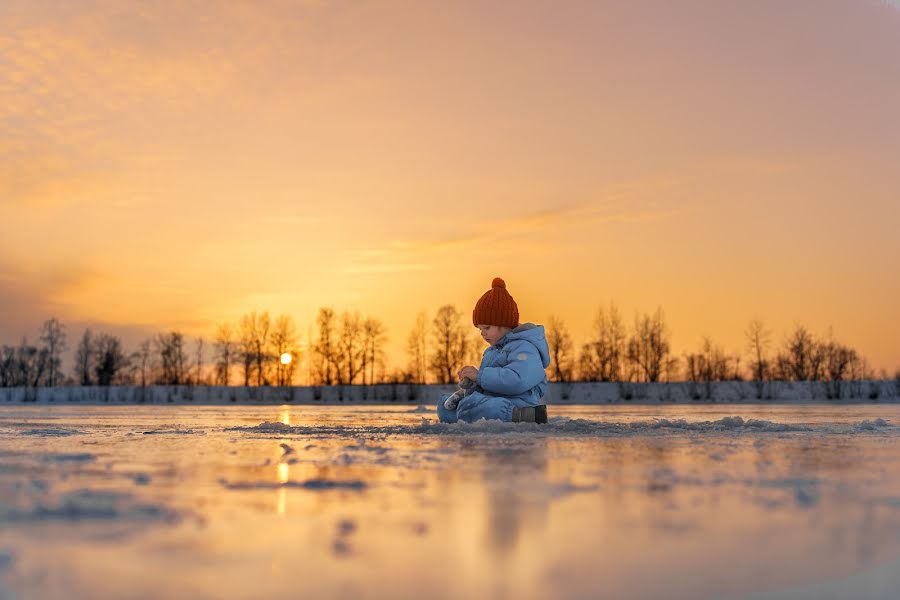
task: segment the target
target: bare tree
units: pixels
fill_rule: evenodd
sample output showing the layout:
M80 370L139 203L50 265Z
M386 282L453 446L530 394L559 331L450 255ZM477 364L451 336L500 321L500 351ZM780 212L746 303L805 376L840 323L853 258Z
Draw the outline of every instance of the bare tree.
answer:
M317 328L318 332L316 341L312 346L312 361L311 366L315 370L314 377L317 382L329 386L334 384L337 367L338 345L335 339L336 317L333 308L320 308L317 317Z
M658 308L654 315L645 315L635 318L635 329L628 342L627 355L633 369L633 375L639 379L648 382L658 382L665 371L666 364L669 358L670 346L670 333L665 323L662 308Z
M45 348L39 348L29 344L27 338L23 338L18 347L4 346L0 350L0 384L4 387L27 387L34 388L46 381L49 364L49 351Z
M123 351L121 340L117 337L107 334L100 334L94 341L95 365L96 383L101 386L109 386L116 382L116 378L127 368L129 364L127 355Z
M271 358L267 352L268 339L271 321L268 311L260 313L254 311L241 317L239 321L241 363L243 368L244 380L244 386L248 385L255 374L257 385L261 386L267 383L267 370Z
M15 359L15 348L4 344L0 350L0 387L14 387L17 383Z
M767 378L770 366L769 361L766 356L771 340L771 333L765 326L761 319L756 318L751 320L745 332L745 338L751 357L751 377L758 381L763 381Z
M376 365L383 355L383 346L387 339L384 326L380 320L368 316L362 324L363 341L362 364L363 384L373 384L375 379L375 369Z
M133 353L131 362L135 369L140 375L140 384L142 388L146 386L148 372L151 366L151 340L144 340L138 347L137 351Z
M720 346L714 344L709 337L703 337L699 352L686 355L685 360L686 371L685 376L689 381L707 383L723 381L733 378L734 371L729 367L733 359L728 356Z
M361 371L363 348L361 317L358 312L351 313L347 310L341 315L338 338L337 384L353 384Z
M408 372L413 383L423 384L426 383L427 364L427 346L426 339L428 331L427 317L424 310L417 315L416 322L407 339Z
M814 362L814 357L817 353L816 347L817 343L814 337L804 326L796 324L793 332L785 340L782 351L778 358L778 365L781 377L787 380L802 381L808 381L813 380Z
M551 380L558 382L567 382L573 380L573 342L564 322L560 318L551 315L548 320L547 338L551 359Z
M86 386L93 384L93 350L94 348L91 330L88 328L84 332L80 341L76 349L74 371L75 378L81 385Z
M582 380L591 381L620 381L623 376L624 363L627 356L627 340L625 328L619 311L614 303L610 303L609 311L605 311L602 307L598 309L594 324L594 334L592 339L582 346L579 362L579 368Z
M829 330L828 339L821 344L824 360L824 377L827 383L826 389L829 397L836 399L843 397L845 389L845 382L849 377L860 358L856 350L836 341L833 335L833 331Z
M48 355L47 376L47 385L53 387L59 384L62 379L61 362L61 355L66 349L66 341L65 326L56 318L51 318L43 323L40 339L43 343Z
M202 378L203 362L203 350L204 342L203 338L197 338L195 345L195 373L194 384L200 386L203 382Z
M446 305L439 308L432 324L433 348L430 363L431 369L438 383L445 384L455 382L457 378L456 372L463 366L463 361L470 356L472 349L470 339L467 335L461 320L462 314L452 305Z
M160 333L155 340L155 347L160 360L160 371L159 383L165 385L181 385L187 382L188 361L184 345L184 335L176 330L166 334Z
M299 352L298 348L299 342L295 323L289 315L281 315L275 320L270 339L271 353L276 365L276 377L277 385L282 386L292 383L295 364L295 359L299 359ZM287 362L283 362L282 357L286 355L290 357Z
M268 339L271 323L270 317L268 311L264 311L257 316L254 341L254 349L255 365L257 377L257 385L261 386L265 384L268 385L268 380L266 376L269 363L271 358L267 352Z
M230 368L235 359L236 350L234 338L234 331L230 323L221 323L217 329L214 344L215 368L215 381L216 385L228 386L230 382Z
M751 320L745 332L745 338L751 358L751 377L760 386L769 378L770 366L767 354L771 337L771 333L765 326L762 320L756 318ZM762 388L758 387L758 397L762 398Z

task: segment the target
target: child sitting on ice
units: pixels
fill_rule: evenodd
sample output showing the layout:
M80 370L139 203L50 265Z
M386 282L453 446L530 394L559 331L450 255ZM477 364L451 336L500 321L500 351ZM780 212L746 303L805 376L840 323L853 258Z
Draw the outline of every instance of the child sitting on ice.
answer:
M473 311L473 324L481 330L481 335L491 345L484 352L480 367L466 366L459 370L460 388L455 393L443 396L438 404L438 414L441 422L473 422L482 418L516 422L523 421L546 423L546 408L542 400L548 385L545 370L549 365L549 350L542 326L529 323L520 325L517 306L501 278L494 278L492 288L479 299Z

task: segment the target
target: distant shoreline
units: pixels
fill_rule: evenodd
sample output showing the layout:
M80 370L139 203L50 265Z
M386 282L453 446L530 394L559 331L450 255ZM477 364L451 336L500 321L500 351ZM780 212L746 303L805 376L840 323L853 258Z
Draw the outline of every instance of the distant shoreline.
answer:
M54 405L126 405L137 404L226 406L231 405L339 405L344 404L375 405L434 405L443 394L455 390L455 385L417 384L378 384L374 385L255 387L233 386L90 386L39 388L0 388L0 406L27 404ZM847 382L715 382L710 384L685 382L657 383L598 383L594 382L550 383L545 398L548 405L594 405L617 404L629 405L756 404L845 404L900 403L900 384L893 379Z

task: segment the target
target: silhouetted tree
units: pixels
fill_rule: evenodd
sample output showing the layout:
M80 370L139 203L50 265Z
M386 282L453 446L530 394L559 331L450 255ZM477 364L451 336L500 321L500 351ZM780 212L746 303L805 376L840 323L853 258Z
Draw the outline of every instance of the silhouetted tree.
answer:
M295 366L300 354L298 348L299 343L295 323L289 315L280 315L274 322L270 338L271 353L276 367L276 382L280 386L292 384ZM291 356L290 363L284 364L280 358L286 354Z
M251 380L255 376L257 385L261 386L268 383L267 376L267 371L271 361L271 357L268 352L268 340L271 324L271 320L268 311L259 313L255 311L241 317L239 321L240 342L240 355L244 378L244 386L249 385Z
M132 354L131 363L136 372L139 374L140 387L146 387L148 377L148 373L151 367L151 340L145 340L140 343L137 350Z
M362 325L363 341L362 364L363 384L372 384L375 380L375 368L379 361L383 359L383 346L387 339L384 326L379 319L367 317Z
M563 321L555 316L550 316L548 320L547 333L547 340L550 352L551 364L549 368L551 372L550 377L552 381L561 382L572 381L574 368L572 355L573 345L571 337Z
M203 382L203 351L204 341L202 338L198 338L195 342L195 371L194 384L200 386Z
M750 358L751 379L755 382L757 389L757 399L764 398L764 391L765 383L770 377L771 366L767 355L771 337L771 333L765 326L762 320L756 318L751 320L745 332L745 338Z
M420 384L426 383L427 363L427 345L426 340L428 332L427 316L424 311L418 314L415 325L408 335L407 342L407 349L408 365L407 370L410 382Z
M185 351L183 334L177 331L173 331L166 334L160 333L155 340L155 347L158 355L161 370L158 383L165 385L182 385L187 383L188 373L188 359Z
M12 387L16 385L15 347L4 345L0 349L0 387Z
M84 331L80 341L76 349L74 369L74 374L75 378L81 385L86 386L93 384L94 347L92 334L89 328Z
M108 334L99 334L93 342L95 380L99 386L109 386L114 383L117 375L128 367L128 359L122 348L121 339Z
M808 381L813 379L813 357L816 352L816 341L811 333L803 326L798 324L784 342L782 351L777 358L777 368L780 380Z
M821 344L822 352L824 356L824 377L827 383L826 388L829 398L842 398L845 394L845 381L849 379L855 365L860 359L856 350L836 341L831 330L829 330L828 338Z
M623 374L624 363L627 357L627 338L625 328L618 309L615 304L611 303L608 312L600 307L594 322L594 333L593 338L583 345L581 351L579 359L579 370L582 379L586 381L621 381Z
M62 353L66 350L66 340L65 327L57 318L51 318L43 323L40 339L43 343L43 347L47 350L48 359L47 370L47 385L51 387L58 385L62 381L61 362Z
M320 308L317 317L317 340L312 346L312 367L314 371L313 375L316 382L330 386L334 384L337 369L338 349L338 344L335 339L336 317L333 308Z
M231 323L223 323L218 326L214 342L215 364L215 381L216 385L228 386L230 383L230 368L235 359L236 349L233 337L234 333Z
M635 329L628 341L627 350L628 359L632 367L632 376L640 380L648 382L658 382L665 372L670 350L670 333L665 323L663 310L659 307L654 315L645 315L635 318Z
M735 360L728 356L721 347L713 343L709 337L704 337L698 352L685 355L685 377L689 382L709 384L735 378L735 370L729 365Z
M18 347L4 346L0 350L0 384L4 387L37 387L46 380L49 363L49 351L45 348L38 348L28 343L27 338L23 338Z
M353 384L361 371L363 350L362 329L361 319L358 312L345 311L341 316L338 334L337 381L338 385L347 384Z
M461 314L453 305L447 305L440 307L432 323L432 332L433 340L430 367L437 381L443 385L457 381L457 370L462 367L465 360L470 357L472 350L472 344L461 322Z

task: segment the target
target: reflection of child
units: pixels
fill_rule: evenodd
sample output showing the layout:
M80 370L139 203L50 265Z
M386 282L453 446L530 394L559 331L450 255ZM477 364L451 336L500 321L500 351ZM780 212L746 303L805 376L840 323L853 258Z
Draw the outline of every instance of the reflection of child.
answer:
M506 421L546 421L546 409L542 401L547 385L545 370L549 365L549 352L543 326L527 323L520 325L517 305L500 277L492 281L492 288L479 299L473 311L473 324L479 328L482 336L490 345L484 352L480 367L465 366L459 370L460 389L448 396L442 397L438 405L439 418L443 422L472 422L482 418Z

